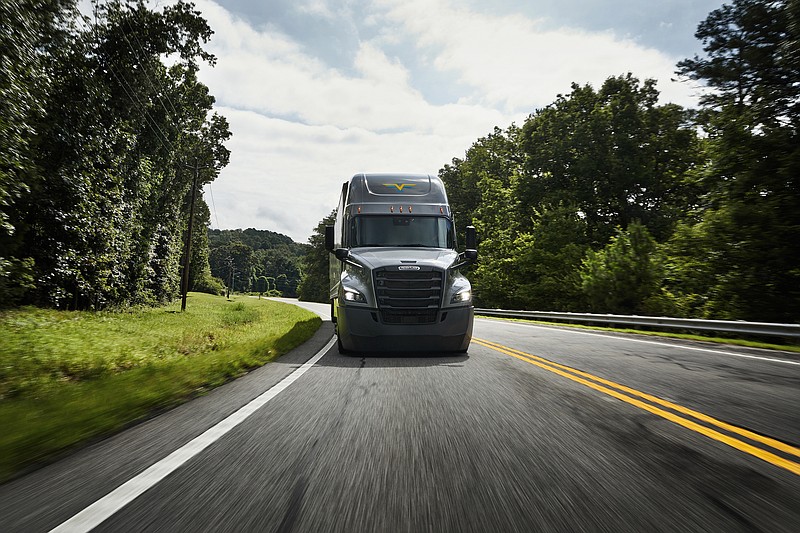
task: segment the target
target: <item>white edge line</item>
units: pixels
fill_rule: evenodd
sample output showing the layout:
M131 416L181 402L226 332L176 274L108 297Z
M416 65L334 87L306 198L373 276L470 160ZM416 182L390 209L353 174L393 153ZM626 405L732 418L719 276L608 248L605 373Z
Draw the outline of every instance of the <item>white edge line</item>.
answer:
M662 342L618 336L608 334L587 332L570 329L572 333L604 337L612 337L617 339L681 349L707 352L744 358L795 365L800 365L800 361L795 361L751 355L712 349L672 344ZM538 327L548 329L563 329L556 326L549 326L538 324L527 324L505 320L503 320L504 323L523 327Z
M333 337L319 352L278 383L206 431L92 504L55 528L50 532L88 532L113 515L122 508L219 439L284 390L311 368L334 344L336 337Z

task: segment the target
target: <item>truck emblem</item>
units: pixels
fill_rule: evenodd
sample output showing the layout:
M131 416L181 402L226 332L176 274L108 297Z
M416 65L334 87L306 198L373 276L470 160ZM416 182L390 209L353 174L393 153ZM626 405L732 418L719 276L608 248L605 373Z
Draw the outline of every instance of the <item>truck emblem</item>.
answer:
M420 270L420 266L404 265L402 266L398 266L398 270L405 271L416 271Z
M402 184L394 183L384 183L383 185L387 187L395 187L398 191L402 191L404 187L415 187L416 185L417 184L409 183L400 183Z

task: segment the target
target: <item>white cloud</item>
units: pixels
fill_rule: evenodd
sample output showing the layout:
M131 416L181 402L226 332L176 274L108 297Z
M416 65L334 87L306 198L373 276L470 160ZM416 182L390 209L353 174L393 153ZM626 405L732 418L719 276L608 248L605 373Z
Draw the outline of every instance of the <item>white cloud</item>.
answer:
M232 152L231 164L213 184L214 203L219 226L224 228L253 227L277 231L291 236L299 242L305 242L317 222L335 207L341 183L357 172L382 171L434 173L453 156L459 155L477 138L469 133L454 137L412 132L379 133L360 128L339 128L328 125L308 125L265 116L255 112L222 107L217 110L227 117L235 134L228 145ZM217 222L212 215L212 222L215 227Z
M215 4L203 9L216 33L209 49L219 57L216 69L203 71L203 79L221 102L238 108L249 109L271 116L287 117L312 125L330 124L339 127L360 127L375 131L419 131L451 134L464 130L465 122L486 127L487 119L504 120L503 115L493 110L456 105L445 108L429 105L418 91L408 85L408 71L395 59L388 58L378 47L368 42L362 43L353 61L354 66L360 76L352 77L330 68L306 54L286 36L273 31L261 32L233 18Z
M654 49L642 47L630 40L618 38L611 32L592 33L572 28L547 28L544 20L533 20L522 15L492 16L456 7L449 0L385 0L381 3L388 9L388 16L408 34L413 35L418 49L434 56L434 65L440 70L453 72L461 82L475 88L472 93L465 96L464 101L495 107L501 106L507 112L529 111L552 102L557 94L570 92L570 82L589 83L597 87L609 76L631 72L641 79L652 77L658 79L663 100L688 105L696 105L696 100L689 96L686 86L668 81L675 70L676 59Z
M202 70L201 77L218 99L217 111L229 119L234 136L227 145L232 152L231 162L213 186L216 217L222 227L257 227L285 233L303 243L317 222L336 205L340 183L358 171L435 172L496 125L507 125L513 119L494 109L468 104L431 105L409 82L409 73L397 58L389 58L375 43L363 42L353 60L355 75L344 74L307 55L297 43L275 30L259 31L211 2L204 2L199 5L216 33L208 48L219 58L216 68Z

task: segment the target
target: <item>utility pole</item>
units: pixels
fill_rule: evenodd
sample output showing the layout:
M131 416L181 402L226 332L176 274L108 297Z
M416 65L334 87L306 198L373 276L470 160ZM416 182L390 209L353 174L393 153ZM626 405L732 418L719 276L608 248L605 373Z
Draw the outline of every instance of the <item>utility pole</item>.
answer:
M191 193L187 237L185 248L185 253L182 276L182 295L181 312L185 311L186 307L188 289L189 273L189 269L191 254L191 245L193 233L194 213L197 184L200 170L211 168L208 166L200 166L196 158L194 166L187 165L185 167L194 171Z
M226 298L230 300L232 283L234 270L234 265L233 258L229 256L227 259L229 270Z

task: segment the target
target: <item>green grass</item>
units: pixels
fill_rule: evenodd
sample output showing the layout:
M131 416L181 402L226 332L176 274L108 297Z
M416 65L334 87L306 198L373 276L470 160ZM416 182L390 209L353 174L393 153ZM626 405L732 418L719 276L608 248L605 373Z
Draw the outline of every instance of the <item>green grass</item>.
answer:
M259 366L288 351L311 337L321 324L320 318L308 311L278 302L243 297L233 301L200 293L190 293L186 312L180 313L180 302L161 308L145 308L122 312L70 312L28 308L0 312L0 480L6 479L25 468L50 459L72 446L113 432L156 411L173 406Z
M488 319L538 324L548 326L556 326L580 329L605 331L671 338L699 341L775 350L779 350L800 353L800 345L770 343L746 339L708 336L687 333L655 331L627 328L615 328L578 324L537 320L533 320L486 316L476 314L476 317Z

